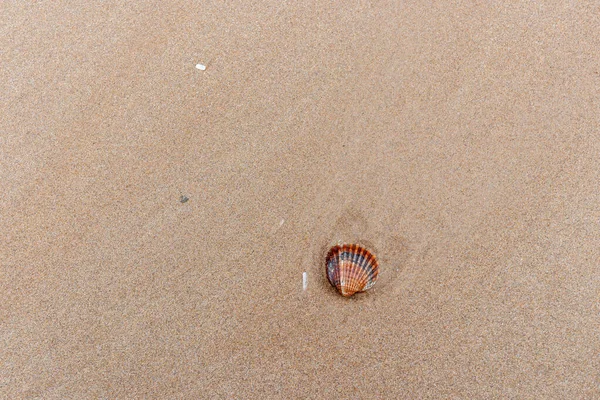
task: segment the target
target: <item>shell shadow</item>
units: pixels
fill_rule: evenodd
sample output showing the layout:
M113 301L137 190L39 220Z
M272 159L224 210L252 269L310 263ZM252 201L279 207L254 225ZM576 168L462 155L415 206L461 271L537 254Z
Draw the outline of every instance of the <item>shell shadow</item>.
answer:
M407 265L409 259L412 253L410 243L405 237L398 235L392 235L384 238L381 250L378 254L380 266L379 278L376 286L380 292L387 293L391 292L391 288L398 285L398 281Z
M352 301L371 299L373 300L390 292L390 289L397 284L410 256L410 243L403 236L388 232L374 231L370 228L367 218L357 208L349 207L342 211L341 215L332 226L328 235L321 240L318 248L313 251L312 265L317 267L319 289L340 297L336 290L327 280L325 262L328 251L333 245L354 243L364 247L376 255L380 264L377 283L368 291L356 294L346 299Z

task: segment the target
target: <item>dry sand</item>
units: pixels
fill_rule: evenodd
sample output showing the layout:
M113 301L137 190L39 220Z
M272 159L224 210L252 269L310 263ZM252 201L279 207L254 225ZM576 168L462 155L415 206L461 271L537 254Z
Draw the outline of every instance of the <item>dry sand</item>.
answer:
M443 2L251 2L100 2L3 2L1 27L0 246L0 398L13 399L379 398L556 399L600 398L600 10L596 2ZM345 300L328 285L324 274L323 253L338 240L366 243L382 260L381 279L372 291ZM307 290L302 291L302 273L307 271Z

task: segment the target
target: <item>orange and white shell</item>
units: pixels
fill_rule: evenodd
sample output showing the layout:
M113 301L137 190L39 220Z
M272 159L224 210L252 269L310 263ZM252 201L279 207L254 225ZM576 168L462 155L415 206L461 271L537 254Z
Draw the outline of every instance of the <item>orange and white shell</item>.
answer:
M330 249L326 258L326 271L329 282L345 297L352 296L354 293L366 291L374 285L377 279L379 270L378 262L374 254L373 254L366 249L356 244L335 245Z

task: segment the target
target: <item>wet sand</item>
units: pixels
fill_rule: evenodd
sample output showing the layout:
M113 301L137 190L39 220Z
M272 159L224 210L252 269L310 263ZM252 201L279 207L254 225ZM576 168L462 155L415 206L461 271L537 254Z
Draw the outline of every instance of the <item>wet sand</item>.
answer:
M52 2L3 4L0 136L0 293L0 397L20 399L107 398L283 398L473 398L600 398L600 249L600 157L600 18L594 2L563 5L517 2L498 6L463 3L431 6L428 2L366 2L302 5L274 2L198 3L175 1L125 5L115 2L69 6ZM339 242L362 242L378 255L383 270L373 290L346 300L329 286L323 270L327 247Z

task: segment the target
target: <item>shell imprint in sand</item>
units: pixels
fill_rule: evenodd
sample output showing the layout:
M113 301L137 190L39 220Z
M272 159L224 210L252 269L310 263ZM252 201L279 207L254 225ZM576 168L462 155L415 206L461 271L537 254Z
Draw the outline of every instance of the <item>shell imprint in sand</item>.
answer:
M378 262L375 256L363 247L355 244L343 245L336 245L329 250L326 260L326 271L329 282L344 296L348 297L353 295L354 293L366 291L374 285L377 279L378 273Z

